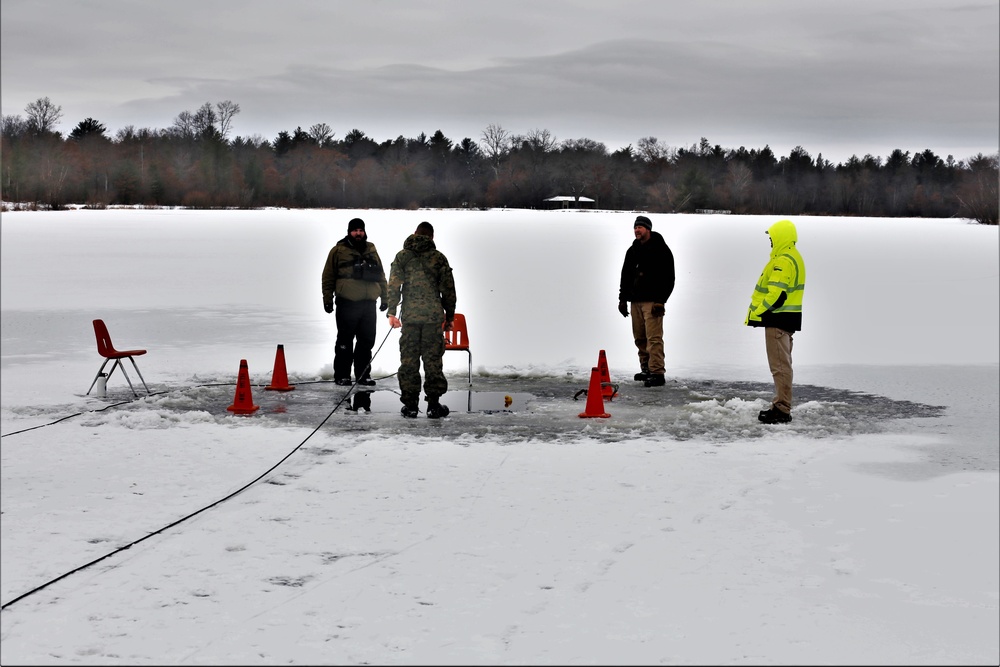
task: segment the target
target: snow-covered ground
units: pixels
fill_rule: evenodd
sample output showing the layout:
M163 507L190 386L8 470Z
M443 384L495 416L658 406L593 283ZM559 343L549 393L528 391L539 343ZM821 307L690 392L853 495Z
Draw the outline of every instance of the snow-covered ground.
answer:
M645 388L630 379L638 367L628 321L616 311L618 275L636 214L595 211L280 211L82 210L4 213L0 222L2 370L0 662L6 664L693 664L997 664L1000 659L1000 364L999 230L963 221L795 217L808 274L803 331L795 336L795 401L791 425L763 426L755 418L772 394L761 333L742 325L747 302L770 248L764 231L777 217L651 215L677 258L677 288L666 309L667 387ZM380 322L374 370L378 391L362 397L330 382L334 321L321 306L320 273L327 252L360 215L387 265L420 220L436 225L436 242L452 263L473 349L473 387L464 353L447 353L450 418L405 420L397 414L398 335ZM100 365L91 320L104 318L117 347L149 349L137 362L153 394L136 400L117 371L104 398L84 395ZM603 349L620 394L604 404L608 419L582 419L589 379ZM247 359L257 412L243 417L229 412L241 359ZM267 392L280 343L294 391ZM368 397L371 411L350 409Z

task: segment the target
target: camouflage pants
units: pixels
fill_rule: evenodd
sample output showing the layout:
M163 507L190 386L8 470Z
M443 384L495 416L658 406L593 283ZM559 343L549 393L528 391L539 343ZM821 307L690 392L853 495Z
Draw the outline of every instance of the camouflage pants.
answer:
M435 401L447 391L448 386L443 371L444 339L441 324L419 323L407 322L401 327L400 352L400 366L398 372L398 380L401 393L401 402L407 405L417 406L421 386L420 365L422 359L425 375L423 388L427 399Z

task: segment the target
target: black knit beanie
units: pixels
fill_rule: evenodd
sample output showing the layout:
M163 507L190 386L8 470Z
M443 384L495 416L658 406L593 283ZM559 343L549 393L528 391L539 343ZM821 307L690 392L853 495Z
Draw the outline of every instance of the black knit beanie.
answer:
M652 224L649 218L641 215L636 217L633 227L638 226L642 226L651 231L652 229Z
M348 233L354 230L359 229L365 232L365 224L363 220L359 218L355 218L350 220L348 224Z

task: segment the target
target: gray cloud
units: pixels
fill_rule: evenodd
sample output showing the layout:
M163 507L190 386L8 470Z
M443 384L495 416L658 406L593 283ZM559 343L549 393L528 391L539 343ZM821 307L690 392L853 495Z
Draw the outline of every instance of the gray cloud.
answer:
M839 162L854 153L886 155L894 148L915 151L927 148L959 158L998 150L1000 55L997 45L1000 11L996 2L959 4L945 0L842 0L835 3L804 3L797 0L636 2L508 2L498 12L483 3L456 2L278 3L192 3L182 0L154 8L113 0L78 3L49 0L5 0L2 6L2 113L22 113L26 103L45 95L64 108L64 132L89 115L116 129L126 125L167 127L180 111L228 98L242 106L233 132L272 139L278 132L325 121L340 136L357 127L378 141L440 130L452 139L479 138L487 124L496 123L515 133L547 128L560 139L588 137L616 148L650 135L674 146L689 146L703 137L727 147L771 147L781 155L797 145ZM68 14L63 21L42 20L37 8L49 6Z

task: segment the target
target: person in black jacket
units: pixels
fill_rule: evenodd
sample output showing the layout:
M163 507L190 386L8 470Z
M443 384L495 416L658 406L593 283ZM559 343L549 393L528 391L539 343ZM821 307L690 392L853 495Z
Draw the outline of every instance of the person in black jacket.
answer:
M375 245L368 240L364 221L358 217L349 221L347 235L330 250L322 272L322 296L325 313L333 313L335 305L337 332L333 365L335 384L350 387L352 367L357 385L372 386L377 383L370 377L370 364L376 335L375 299L381 299L381 311L387 310L388 298L385 273Z
M626 253L621 273L618 311L625 317L629 316L628 301L632 304L632 329L641 369L633 378L637 381L643 381L646 387L664 386L665 382L665 371L663 333L663 320L666 302L674 288L675 280L674 259L670 249L661 234L652 231L652 223L648 217L639 215L634 222L635 240Z

